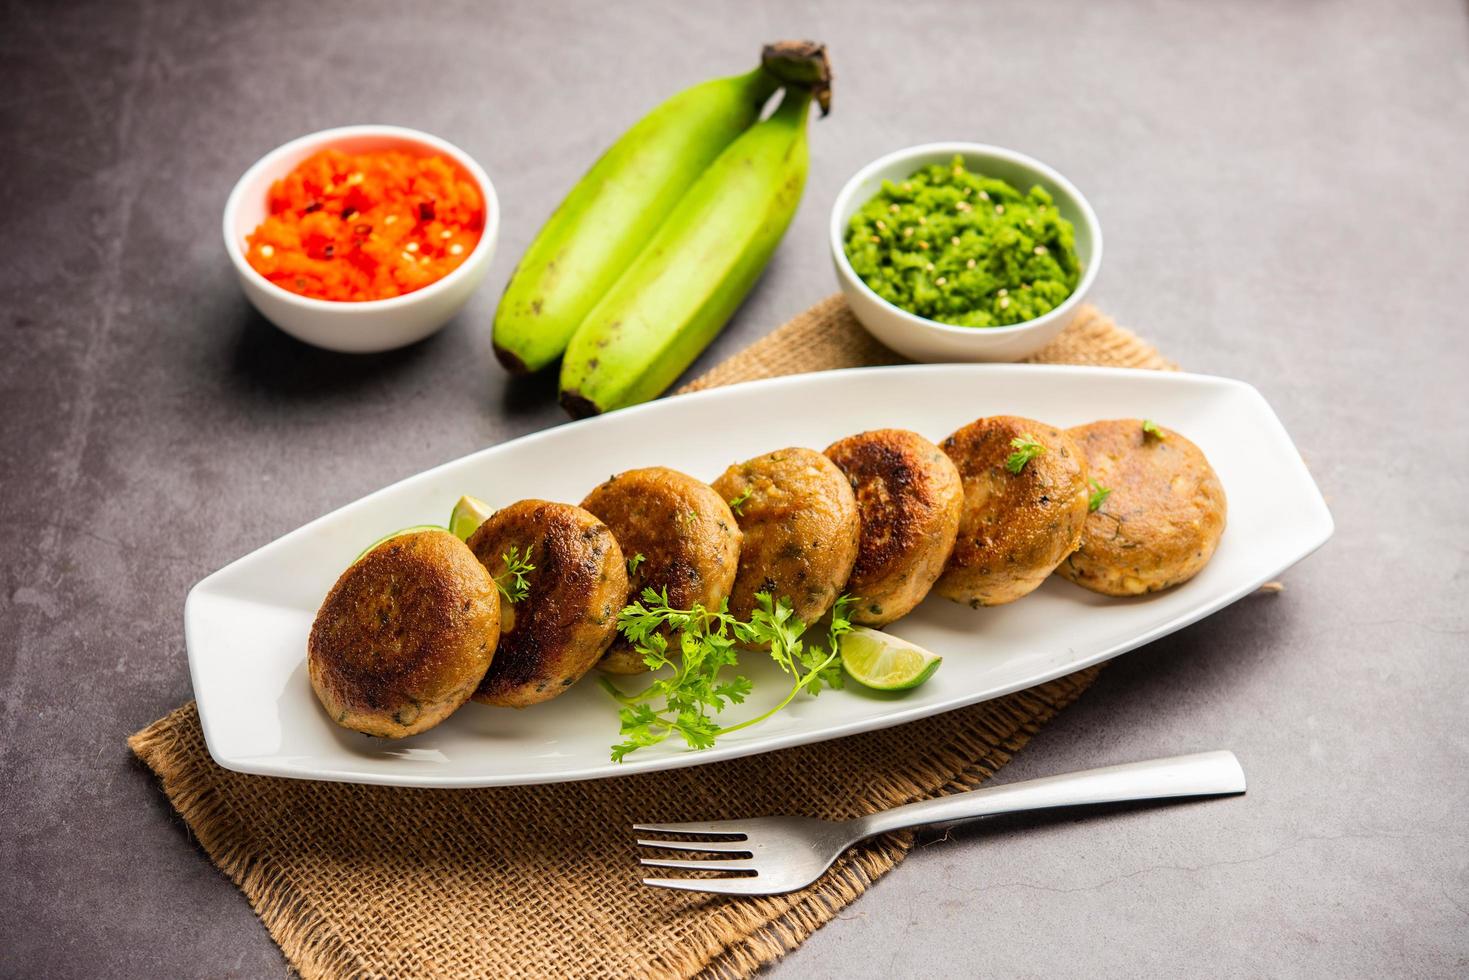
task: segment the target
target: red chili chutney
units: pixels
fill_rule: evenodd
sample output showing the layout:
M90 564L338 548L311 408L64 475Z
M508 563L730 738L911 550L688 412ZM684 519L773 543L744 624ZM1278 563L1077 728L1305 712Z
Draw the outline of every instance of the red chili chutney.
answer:
M352 302L385 299L421 289L450 273L471 254L484 229L485 207L478 187L444 156L418 157L394 150L355 154L326 150L313 155L272 186L268 199L269 215L247 239L247 262L263 276L289 291L312 298Z

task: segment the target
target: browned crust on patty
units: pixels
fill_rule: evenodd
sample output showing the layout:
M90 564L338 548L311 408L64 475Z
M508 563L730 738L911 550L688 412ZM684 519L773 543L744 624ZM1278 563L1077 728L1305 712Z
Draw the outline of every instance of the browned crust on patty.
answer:
M921 602L940 574L954 545L963 505L963 491L957 468L938 446L913 431L898 429L883 429L861 433L836 442L824 452L847 476L857 502L860 518L860 540L857 560L846 588L858 601L849 615L854 622L879 627L900 618Z
M629 470L611 478L590 492L581 505L608 525L627 559L642 555L629 577L629 595L636 596L649 587L661 592L666 589L671 606L687 609L696 604L716 610L729 595L736 573L743 536L725 500L708 485L681 472L663 467ZM607 672L626 674L646 672L646 665L625 638L617 637L598 666Z
M628 580L622 551L609 528L594 515L575 505L533 499L516 502L492 515L468 538L468 547L485 567L509 587L512 583L504 558L513 548L535 568L526 573L527 594L515 603L503 602L501 636L497 654L473 696L478 703L521 708L549 700L566 691L596 663L616 635L617 616L627 597Z
M724 500L741 500L735 517L745 536L739 559L739 569L730 598L730 611L741 619L749 619L760 591L789 600L796 616L809 625L829 611L850 576L857 556L860 527L856 500L844 474L830 459L812 449L793 447L768 453L729 467L712 486Z
M490 576L466 546L448 531L422 531L396 536L379 545L344 571L325 599L315 619L308 641L308 673L317 696L336 724L372 735L397 739L433 728L469 698L493 659L499 635L499 597Z
M1068 430L1088 461L1092 479L1111 492L1085 522L1080 547L1057 568L1056 573L1092 591L1115 596L1137 595L1165 589L1191 579L1211 560L1227 521L1227 501L1222 485L1201 449L1175 431L1158 426L1158 436L1146 434L1141 419L1100 421Z
M956 543L945 570L934 587L941 596L979 608L1011 602L1033 591L1078 544L1088 508L1087 472L1084 458L1071 438L1058 429L1035 420L1012 416L994 416L977 420L957 431L940 444L958 468L964 488L965 501ZM1014 475L1005 467L1015 438L1031 436L1046 448Z

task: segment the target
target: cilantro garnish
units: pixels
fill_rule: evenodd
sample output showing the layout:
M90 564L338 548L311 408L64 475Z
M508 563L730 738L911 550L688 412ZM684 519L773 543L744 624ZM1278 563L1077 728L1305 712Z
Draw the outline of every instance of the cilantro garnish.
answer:
M1014 451L1006 458L1005 467L1011 474L1019 474L1028 463L1045 452L1046 448L1043 444L1039 443L1032 434L1026 433L1011 440L1010 444Z
M815 695L822 685L840 688L839 640L852 628L846 614L852 599L842 596L833 609L825 644L808 644L801 639L807 625L795 616L788 600L773 601L769 593L761 592L749 622L730 615L726 601L715 612L697 604L689 609L673 609L664 593L649 588L619 613L619 627L653 672L669 667L671 674L657 678L643 691L625 695L603 677L601 684L618 701L621 741L611 748L612 761L622 761L629 753L677 734L692 749L710 748L719 736L759 723L787 706L803 689ZM771 657L792 679L791 689L779 704L759 716L722 728L713 717L729 705L742 703L751 691L751 681L744 676L722 677L723 669L738 665L737 643L769 644Z
M513 546L506 552L502 553L502 559L507 566L505 571L494 578L494 582L506 601L513 604L525 598L528 593L528 585L527 574L536 568L530 561L530 548L521 556L518 546ZM508 587L503 579L510 579L511 583Z
M742 517L742 507L751 495L753 490L753 486L747 486L739 495L728 501L728 505L733 513Z
M1094 479L1089 481L1092 490L1089 496L1089 512L1097 512L1113 490L1103 487Z

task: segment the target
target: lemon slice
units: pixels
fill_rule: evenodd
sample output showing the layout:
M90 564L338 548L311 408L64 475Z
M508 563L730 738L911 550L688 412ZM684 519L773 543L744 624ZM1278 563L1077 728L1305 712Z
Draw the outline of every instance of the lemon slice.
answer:
M846 673L861 684L872 689L887 691L907 690L919 686L931 677L942 662L941 657L904 640L867 627L855 626L841 638L841 660Z
M480 525L494 513L494 507L475 497L466 495L461 497L453 508L449 523L449 531L462 540L467 540Z
M416 525L392 532L379 538L357 555L353 563L359 560L382 544L398 536L423 531L446 531L445 527L437 525Z

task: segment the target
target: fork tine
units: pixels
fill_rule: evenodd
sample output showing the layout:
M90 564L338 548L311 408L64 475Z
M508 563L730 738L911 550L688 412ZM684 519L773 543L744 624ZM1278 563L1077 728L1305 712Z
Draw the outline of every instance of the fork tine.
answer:
M761 887L759 877L740 877L700 879L696 878L674 878L668 879L646 878L642 880L645 885L656 887L730 895L768 894L770 890L768 886Z
M740 840L704 841L644 839L640 838L635 843L648 847L663 848L676 850L718 852L750 852L749 842Z
M724 821L676 823L662 824L633 824L633 830L659 833L714 835L744 839L748 836L744 831L730 829L728 822Z
M727 860L700 860L644 858L639 861L644 866L667 868L720 871L753 870L753 859Z

